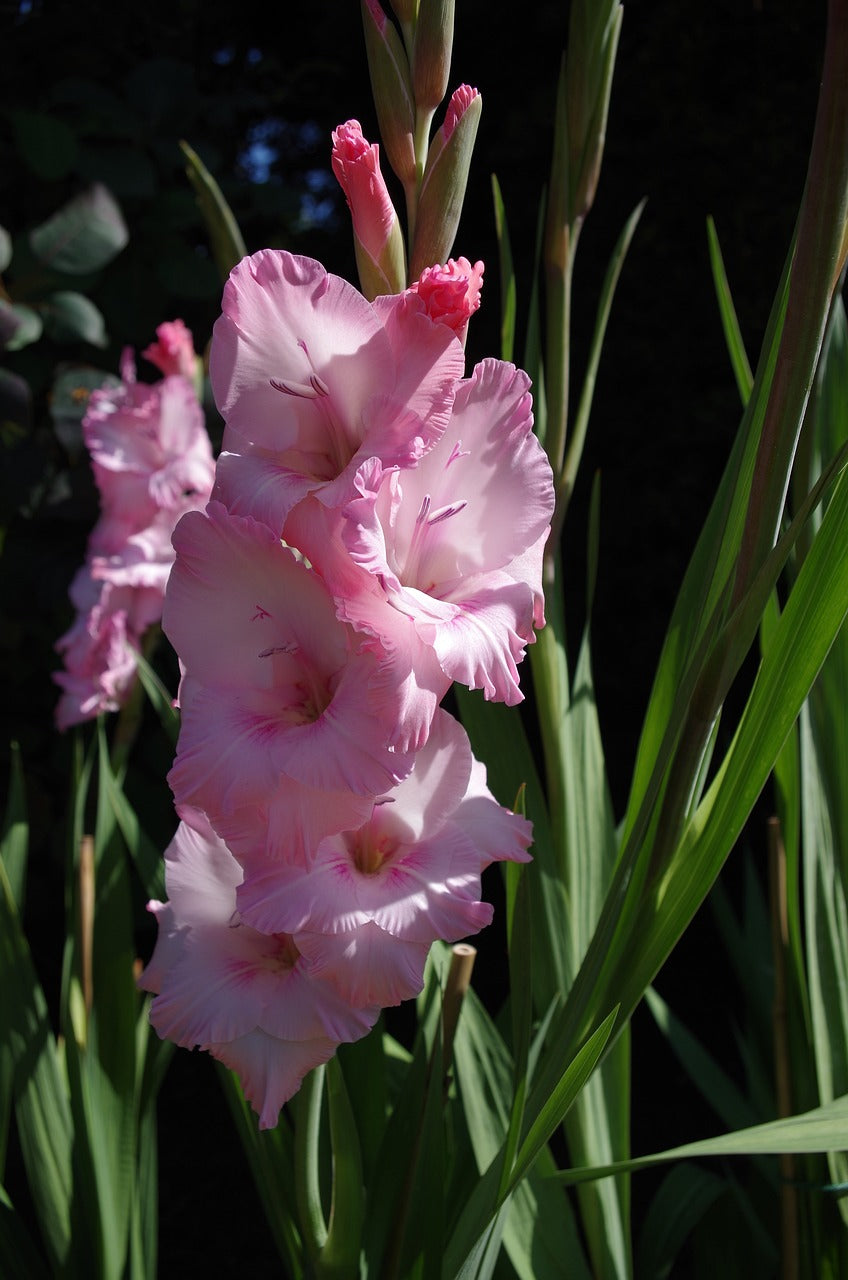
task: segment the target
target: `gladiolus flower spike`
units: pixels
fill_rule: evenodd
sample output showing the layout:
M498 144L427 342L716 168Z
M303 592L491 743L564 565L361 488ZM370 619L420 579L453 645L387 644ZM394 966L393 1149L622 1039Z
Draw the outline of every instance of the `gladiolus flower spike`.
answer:
M462 726L438 705L454 678L510 703L520 699L517 665L542 620L541 553L554 505L551 469L534 436L527 375L502 361L485 360L465 379L460 333L479 303L482 264L461 259L428 269L410 290L369 301L312 260L267 250L243 261L231 274L209 356L212 385L226 428L212 503L184 517L174 534L176 556L162 622L183 663L181 734L171 779L181 824L166 854L167 903L150 903L160 935L140 985L154 993L150 1017L159 1034L206 1050L237 1071L262 1127L271 1127L307 1072L371 1028L382 1008L418 994L433 940L458 940L486 926L493 912L481 897L481 872L492 860L527 860L531 824L496 803Z

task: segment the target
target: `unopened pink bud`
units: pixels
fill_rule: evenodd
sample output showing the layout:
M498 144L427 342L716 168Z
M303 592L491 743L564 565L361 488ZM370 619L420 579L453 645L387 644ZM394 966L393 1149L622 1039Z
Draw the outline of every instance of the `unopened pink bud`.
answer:
M157 341L146 348L142 353L143 357L155 365L164 376L179 374L193 382L196 368L196 357L191 333L181 319L159 324L156 329Z
M462 209L473 147L482 106L481 97L477 89L462 84L451 96L443 123L433 136L429 149L420 192L410 274L417 276L429 263L446 261L454 242Z
M358 120L349 120L333 131L332 168L345 194L352 215L357 260L363 291L370 297L400 291L404 284L403 244L399 221L380 169L378 145L367 143Z
M432 319L448 325L464 341L470 316L479 308L484 265L481 260L472 265L466 257L455 259L451 259L444 265L435 265L424 269L417 283L411 285L410 292L416 292L424 303L428 314Z
M466 84L462 84L454 91L449 102L442 128L442 132L445 144L449 140L459 122L473 101L480 96L478 90Z

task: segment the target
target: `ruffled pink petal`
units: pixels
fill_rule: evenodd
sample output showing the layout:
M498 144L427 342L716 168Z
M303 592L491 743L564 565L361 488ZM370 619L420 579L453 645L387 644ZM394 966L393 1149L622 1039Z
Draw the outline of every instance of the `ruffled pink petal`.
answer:
M468 737L461 725L444 710L440 709L435 713L427 743L416 753L414 766L409 775L381 799L381 825L403 843L413 843L426 834L432 836L453 813L465 795L470 778L473 758Z
M312 788L281 775L271 793L263 797L262 802L240 808L230 813L216 815L216 829L236 858L244 864L260 858L289 863L309 864L322 840L341 831L358 827L368 820L373 804L372 798L350 792Z
M480 857L481 870L494 861L508 860L522 862L531 861L531 856L527 851L532 843L533 833L532 823L527 819L498 804L487 785L485 766L475 758L466 795L455 811L453 818L474 845Z
M346 661L348 642L345 630L336 623L334 604L322 581L295 558L262 523L230 514L220 503L210 503L206 513L192 512L182 518L173 535L177 558L168 588L163 618L163 628L191 674L205 683L229 687L272 688L275 674L272 658L276 654L305 655L313 666L332 674Z
M522 700L517 664L523 658L526 644L532 640L533 593L527 584L514 582L506 573L490 573L459 584L455 591L462 594L461 600L440 602L421 597L419 593L405 591L398 596L400 607L416 608L415 625L419 636L433 648L445 673L471 689L482 688L487 699L497 699L513 706Z
M232 1042L220 1044L208 1043L203 1046L211 1055L238 1074L245 1095L259 1116L259 1129L275 1128L282 1107L299 1089L304 1077L315 1067L329 1061L338 1046L333 1041L323 1038L306 1041L282 1041L259 1029Z
M383 323L397 366L397 378L392 393L396 401L406 404L424 425L425 452L439 439L446 429L453 405L456 385L464 374L464 353L462 345L450 328L431 319L422 301L411 293L385 295L374 300L373 307ZM387 466L392 461L388 454L374 450Z
M197 927L228 922L234 908L236 887L241 881L243 873L224 843L213 830L205 812L186 805L180 809L181 822L164 855L167 892L171 906L176 912L181 924Z
M148 901L147 910L155 917L157 925L157 939L153 954L137 980L138 987L149 992L158 993L162 988L168 974L182 958L187 930L185 926L180 924L170 902Z
M430 944L406 941L387 934L375 924L367 923L349 933L333 935L299 935L298 942L304 960L313 976L333 984L341 997L355 1006L375 1004L383 1007L396 1005L417 995L423 987L423 975Z
M203 686L186 674L180 685L181 727L176 758L168 777L177 804L189 804L205 810L215 818L249 804L260 803L263 796L272 791L279 777L279 769L268 749L273 740L297 731L278 724L277 713L279 708L272 695L262 691L252 691L250 699L244 694L237 695Z
M238 454L224 451L219 456L212 499L222 502L232 514L252 517L266 525L276 536L282 532L287 515L316 487L315 482L294 470L260 454Z

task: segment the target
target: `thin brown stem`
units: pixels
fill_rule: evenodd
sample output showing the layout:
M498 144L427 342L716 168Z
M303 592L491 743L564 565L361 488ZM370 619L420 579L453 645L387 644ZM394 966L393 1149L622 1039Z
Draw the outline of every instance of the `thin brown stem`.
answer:
M786 963L789 941L786 882L786 856L779 819L772 817L768 822L769 887L774 971L774 994L772 1012L776 1094L778 1119L793 1115L789 1048ZM795 1170L794 1157L787 1152L778 1157L781 1179L781 1280L799 1280L799 1254L797 1194L794 1186Z

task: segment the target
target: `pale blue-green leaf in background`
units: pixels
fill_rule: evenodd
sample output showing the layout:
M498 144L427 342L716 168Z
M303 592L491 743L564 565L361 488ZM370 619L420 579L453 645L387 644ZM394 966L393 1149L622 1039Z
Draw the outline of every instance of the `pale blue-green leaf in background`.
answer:
M105 186L96 182L81 194L70 201L47 220L29 233L29 243L34 253L44 265L69 274L83 274L100 269L113 259L128 243L129 234L119 206Z
M37 341L41 336L44 328L42 316L38 310L24 304L9 304L1 300L2 313L0 317L0 326L5 336L3 344L8 351L18 351Z
M12 259L13 253L12 239L7 229L0 224L0 274L7 269Z
M46 333L56 342L84 341L99 348L106 347L108 340L103 315L95 304L83 294L72 291L56 291L45 298L40 306Z

